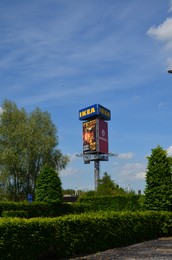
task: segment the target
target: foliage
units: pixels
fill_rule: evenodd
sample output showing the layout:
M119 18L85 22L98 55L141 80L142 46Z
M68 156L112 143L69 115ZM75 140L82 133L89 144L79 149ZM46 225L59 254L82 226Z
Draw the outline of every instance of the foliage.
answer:
M87 198L92 197L98 196L97 195L97 191L91 190L88 191L83 193L80 197L80 198L84 198L89 197Z
M110 175L106 172L104 174L103 172L103 177L100 179L99 180L98 186L96 191L88 191L81 194L82 197L100 196L121 195L127 194L127 192L112 180Z
M76 194L76 190L72 189L65 189L67 190L63 190L63 195L75 195Z
M102 179L99 180L99 182L97 190L97 195L103 195L103 196L107 195L111 195L124 194L125 192L121 187L120 189L119 185L115 184L116 183L112 180L111 179L110 174L109 176L107 172L106 171L103 175Z
M56 218L38 218L27 220L28 219L10 218L0 218L0 238L1 236L0 250L1 260L12 259L24 259L28 260L41 258L48 259L50 258L55 259L63 257L73 256L77 254L87 254L105 250L116 247L128 245L133 243L140 242L150 239L154 239L160 236L167 235L172 235L171 224L172 213L164 212L111 212L113 211L76 215L72 215Z
M62 155L61 151L56 148L58 144L57 130L51 119L50 115L47 111L43 112L38 108L29 114L25 110L24 108L19 109L15 103L5 100L2 106L2 112L0 116L0 169L1 173L0 178L0 188L1 198L9 195L17 201L18 196L23 194L25 197L30 193L34 195L35 191L36 179L43 165L47 163L58 170L64 169L69 160L67 156Z
M158 210L172 210L172 177L171 168L172 164L171 162L171 158L167 156L167 152L160 146L159 145L154 149L152 149L152 153L151 156L148 156L148 163L146 175L146 179L145 200L145 206L147 209Z
M3 211L2 213L2 217L17 217L24 218L28 218L28 212L23 210L24 211Z
M5 211L12 212L12 211L15 212L24 211L28 212L28 218L41 217L53 217L60 216L65 214L74 213L79 213L84 212L84 211L86 207L81 206L79 205L69 204L58 202L53 202L49 203L45 202L35 202L35 201L31 203L23 202L18 203L16 202L0 202L0 217L2 217L3 216Z
M62 192L61 181L59 177L57 172L52 168L47 165L45 165L42 169L37 179L36 184L36 201L49 202L58 201L62 201Z
M115 196L103 196L85 197L83 196L79 198L79 203L82 204L86 204L87 209L90 211L95 211L95 212L100 210L107 211L105 210L120 211L135 211L142 210L143 208L140 202L140 197L142 196L134 195L117 195Z

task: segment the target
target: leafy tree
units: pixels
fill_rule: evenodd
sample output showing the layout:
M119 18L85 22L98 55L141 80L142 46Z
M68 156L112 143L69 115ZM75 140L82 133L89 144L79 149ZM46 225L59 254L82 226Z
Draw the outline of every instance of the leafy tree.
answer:
M96 194L99 195L110 195L125 194L125 191L120 187L118 186L120 185L114 184L116 183L112 180L111 179L110 174L109 176L107 172L106 171L103 175L102 179L99 180L99 183Z
M51 119L50 115L47 111L43 112L37 107L32 113L28 114L24 108L19 109L15 103L5 100L2 106L2 112L0 116L0 162L1 180L3 180L3 186L6 191L17 199L18 195L22 194L26 195L30 193L34 194L35 192L36 180L43 165L48 164L58 170L64 169L69 160L67 156L62 155L61 151L57 149L58 141L57 134L57 130Z
M147 156L148 162L146 176L145 200L145 206L147 209L158 210L171 210L172 208L172 172L171 170L172 162L171 158L167 156L167 151L163 150L163 149L159 144L156 148L152 149L152 151L151 156Z
M36 184L36 201L47 202L63 201L62 200L62 192L61 181L59 177L57 172L54 169L47 165L45 165L42 169L37 179Z

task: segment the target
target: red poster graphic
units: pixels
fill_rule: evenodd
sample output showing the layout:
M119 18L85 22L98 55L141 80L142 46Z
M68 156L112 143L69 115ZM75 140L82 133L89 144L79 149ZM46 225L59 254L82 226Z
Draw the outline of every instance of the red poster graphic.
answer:
M98 121L98 134L99 132L98 137L98 152L102 153L106 153L104 154L108 153L108 126L107 122L103 121L105 120L97 119Z
M96 140L96 134L97 122L95 118L94 120L88 121L83 123L83 152L86 153L91 153L96 152L97 147Z

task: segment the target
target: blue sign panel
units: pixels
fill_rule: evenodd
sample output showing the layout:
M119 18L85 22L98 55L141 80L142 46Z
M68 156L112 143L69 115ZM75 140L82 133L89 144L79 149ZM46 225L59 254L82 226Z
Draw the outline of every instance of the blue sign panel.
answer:
M111 119L111 114L110 110L100 105L98 105L98 114L102 119L107 120L107 121Z
M33 200L33 195L32 194L28 194L27 197L29 203L31 203Z
M87 120L87 119L95 117L97 114L97 106L96 104L82 109L80 110L79 111L79 119L82 120Z
M111 115L110 110L104 107L99 104L94 104L94 105L87 107L83 109L79 110L79 119L82 120L87 120L97 117L95 118L100 118L105 120L109 120L111 119Z

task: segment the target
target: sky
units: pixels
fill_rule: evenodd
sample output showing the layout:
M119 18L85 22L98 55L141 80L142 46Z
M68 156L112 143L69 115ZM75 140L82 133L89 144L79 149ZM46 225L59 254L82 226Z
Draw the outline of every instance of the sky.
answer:
M100 179L106 171L121 188L144 192L145 186L145 174L148 161L147 156L151 155L151 150L159 145L171 155L172 151L172 74L167 73L168 69L172 68L172 1L168 0L76 0L0 0L0 107L6 99L16 103L19 108L24 107L28 113L38 107L43 111L48 111L58 130L59 143L58 147L62 152L70 157L70 164L60 173L63 189L90 190L95 188L94 177L94 163L84 164L82 158L75 155L82 153L82 123L79 119L79 110L94 104L100 104L111 111L111 119L108 123L109 141L109 151L119 155L115 157L110 157L108 162L100 162Z

